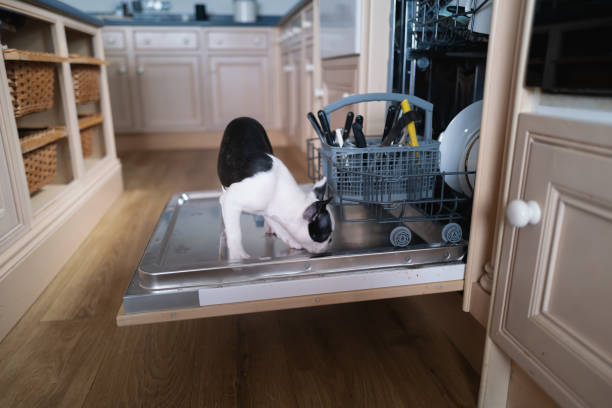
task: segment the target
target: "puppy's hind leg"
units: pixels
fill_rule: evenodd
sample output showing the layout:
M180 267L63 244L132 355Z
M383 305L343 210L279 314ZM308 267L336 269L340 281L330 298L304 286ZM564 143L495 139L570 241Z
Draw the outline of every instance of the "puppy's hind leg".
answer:
M248 254L244 249L242 243L241 228L240 224L241 208L233 203L230 196L229 198L226 192L220 196L220 201L225 231L228 253L228 258L231 260L237 260L250 258Z

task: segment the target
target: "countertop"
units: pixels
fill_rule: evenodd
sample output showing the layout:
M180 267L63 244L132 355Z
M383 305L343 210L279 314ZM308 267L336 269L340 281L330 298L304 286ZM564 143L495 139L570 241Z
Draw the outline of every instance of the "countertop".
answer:
M258 17L257 21L250 23L238 23L234 21L232 15L211 15L208 20L201 21L190 19L184 21L180 15L170 14L171 15L149 16L144 16L136 18L102 17L102 21L105 26L119 25L124 26L148 26L152 25L169 26L242 26L250 27L257 26L276 26L283 16L262 15Z
M284 22L312 0L301 0L292 7L284 16L276 15L260 15L254 23L240 23L234 22L232 15L211 15L208 20L202 21L193 20L192 17L185 21L180 15L174 14L158 16L152 16L133 18L120 18L109 15L105 16L100 13L87 13L57 0L23 0L26 2L33 5L93 26L100 27L106 25L121 25L144 26L149 25L172 26L245 26L247 27L252 26L271 27L276 26Z
M59 14L66 16L78 21L94 26L99 27L103 26L104 22L100 19L57 0L23 0L25 2L50 11Z

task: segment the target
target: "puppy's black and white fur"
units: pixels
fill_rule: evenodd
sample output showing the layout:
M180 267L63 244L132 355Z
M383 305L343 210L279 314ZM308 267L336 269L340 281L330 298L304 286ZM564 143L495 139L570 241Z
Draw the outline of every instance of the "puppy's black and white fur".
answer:
M243 117L232 120L225 129L219 153L217 170L223 189L220 201L224 223L229 256L231 260L244 259L250 257L243 249L240 225L240 215L242 211L258 215L263 215L269 228L282 240L292 248L303 249L313 253L325 252L330 244L335 220L327 209L330 199L324 200L326 185L326 179L317 182L308 194L300 188L283 162L274 156L270 142L262 125L254 119Z

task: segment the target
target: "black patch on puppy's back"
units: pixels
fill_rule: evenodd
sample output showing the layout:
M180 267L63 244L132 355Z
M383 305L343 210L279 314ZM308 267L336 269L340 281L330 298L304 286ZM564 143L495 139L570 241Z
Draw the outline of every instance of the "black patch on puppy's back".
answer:
M272 159L269 155L273 154L272 148L264 128L259 122L254 119L246 117L241 117L231 121L226 128L221 143L217 166L218 175L221 182L224 187L229 187L231 184L239 182L260 172L269 171L272 167L273 163Z

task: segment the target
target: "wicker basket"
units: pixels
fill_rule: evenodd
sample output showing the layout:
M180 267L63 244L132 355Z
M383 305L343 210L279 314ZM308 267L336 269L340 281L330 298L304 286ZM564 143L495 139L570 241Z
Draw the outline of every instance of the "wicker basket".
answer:
M88 157L93 154L94 136L94 130L103 122L104 116L98 113L94 114L79 116L79 125L82 149L83 157Z
M28 114L46 110L53 106L55 77L54 67L54 63L25 61L6 61L6 68L8 81L15 117L21 117Z
M55 178L57 165L57 150L56 143L52 143L45 146L25 154L23 157L26 176L30 195L37 191L50 182Z
M72 77L76 103L80 104L82 103L98 101L99 99L99 86L100 70L99 66L83 64L72 64L71 67Z
M93 146L94 128L92 127L86 129L80 130L81 144L83 157L88 157L92 155L93 151Z
M19 129L20 137L20 144L23 156L26 177L30 194L32 194L50 182L55 178L57 165L57 140L65 136L67 130L62 126L39 129Z

